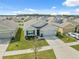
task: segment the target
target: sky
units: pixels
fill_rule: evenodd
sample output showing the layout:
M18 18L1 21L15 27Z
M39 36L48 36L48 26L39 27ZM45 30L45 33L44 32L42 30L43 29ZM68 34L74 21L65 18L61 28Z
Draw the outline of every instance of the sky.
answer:
M69 14L67 15L71 14L72 16L72 14L77 15L79 15L79 0L0 0L0 15L8 15L21 14L34 14L32 13L39 14L53 14L51 15L56 14Z

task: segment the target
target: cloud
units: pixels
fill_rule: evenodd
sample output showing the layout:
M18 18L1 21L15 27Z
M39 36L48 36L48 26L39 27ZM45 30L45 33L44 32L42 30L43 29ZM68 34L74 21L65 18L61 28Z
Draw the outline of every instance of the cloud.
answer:
M30 8L25 8L24 11L31 11L35 12L37 10Z
M28 14L37 13L37 10L29 8L24 8L26 9L20 10L13 11L14 14Z
M65 6L71 7L78 6L79 6L79 0L67 0L62 4Z
M0 12L0 14L5 14L3 15L8 14L14 14L12 15L21 14L45 14L58 15L79 15L79 8L77 9L71 10L73 11L66 10L62 10L50 9L52 8L48 9L35 9L29 8L25 8L22 10L9 11L5 12L7 11L3 12Z
M51 9L39 9L41 10L38 9L26 8L22 10L20 10L16 11L18 10L12 12L15 14L35 14L33 13L38 14L50 14L51 13Z
M68 11L58 11L56 12L52 12L51 15L70 15L72 13Z
M79 9L74 10L77 12L79 12Z
M55 5L54 7L53 5L52 9L56 9Z
M79 7L77 10L76 8L73 12L74 14L79 15Z
M63 15L70 15L72 13L68 11L59 11L58 14Z
M50 9L41 10L31 9L27 9L26 7L26 9L19 11L13 11L12 14L45 14L58 15L79 15L79 9L76 9L72 11L61 11L63 10L56 11L58 10L54 11Z

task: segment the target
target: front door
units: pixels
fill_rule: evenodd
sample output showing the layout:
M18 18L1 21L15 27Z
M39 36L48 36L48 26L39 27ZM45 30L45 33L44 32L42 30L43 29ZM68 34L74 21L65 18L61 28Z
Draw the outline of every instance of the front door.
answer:
M38 28L37 32L37 36L40 36L40 30Z

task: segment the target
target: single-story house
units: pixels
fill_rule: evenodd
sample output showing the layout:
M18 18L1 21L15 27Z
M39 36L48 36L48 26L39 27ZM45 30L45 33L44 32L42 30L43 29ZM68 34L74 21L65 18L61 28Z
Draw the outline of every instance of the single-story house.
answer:
M74 31L79 32L79 21L78 23L79 19L74 19L74 20L67 22L65 22L61 24L57 25L58 26L58 30L56 31L63 33L72 32L76 32Z
M15 37L15 35L17 28L18 25L12 20L0 20L0 38L12 38L14 35Z
M33 24L27 28L26 28L25 32L25 36L41 36L41 30L40 32L41 28L42 28L48 24L44 21L40 21L38 22L34 24Z

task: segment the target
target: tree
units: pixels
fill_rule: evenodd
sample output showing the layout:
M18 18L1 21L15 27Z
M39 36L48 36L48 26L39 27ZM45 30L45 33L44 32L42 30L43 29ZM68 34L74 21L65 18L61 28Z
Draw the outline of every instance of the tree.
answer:
M34 54L34 59L38 59L38 51L41 47L40 43L38 42L38 38L36 36L34 39L34 44L33 42L34 48L33 46Z
M21 36L22 30L22 28L18 28L18 29L15 36L15 41L19 41L20 40L22 35Z

